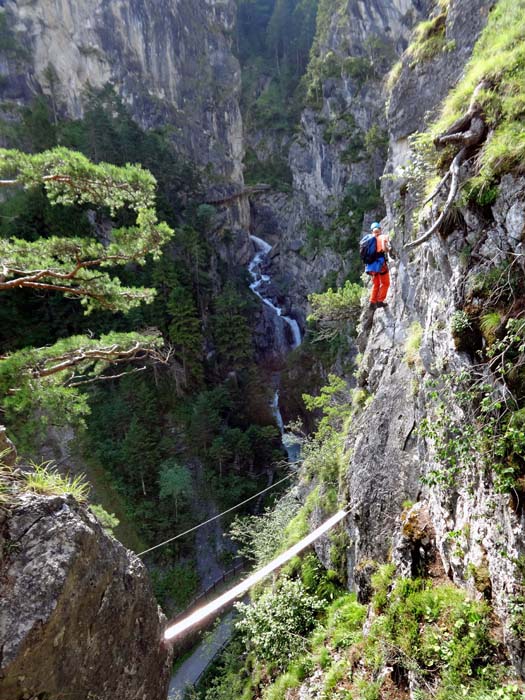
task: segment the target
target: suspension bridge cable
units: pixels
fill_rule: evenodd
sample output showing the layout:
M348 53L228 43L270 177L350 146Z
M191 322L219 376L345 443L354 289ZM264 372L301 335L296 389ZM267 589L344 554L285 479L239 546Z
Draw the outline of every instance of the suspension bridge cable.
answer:
M296 472L292 472L279 481L269 486L238 504L219 514L214 516L203 522L171 538L152 547L137 554L139 557L168 544L186 535L235 510L276 487L296 474Z
M193 612L181 620L173 623L165 630L164 639L171 640L208 617L213 613L219 611L226 605L245 594L252 587L298 554L341 521L348 515L349 510L347 506L334 515L306 537L250 576L216 599Z

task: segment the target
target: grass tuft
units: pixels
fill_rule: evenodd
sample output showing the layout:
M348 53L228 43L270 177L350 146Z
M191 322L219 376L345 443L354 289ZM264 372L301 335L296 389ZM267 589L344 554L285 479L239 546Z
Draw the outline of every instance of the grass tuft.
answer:
M510 171L523 172L525 157L525 95L522 88L525 83L525 0L500 0L490 14L487 24L475 46L472 56L466 68L464 77L446 99L441 116L431 129L434 136L443 132L464 113L475 89L482 79L489 80L492 87L480 93L479 99L484 109L485 119L492 132L481 150L478 161L478 184L488 188L494 179Z
M88 497L90 488L83 475L79 475L74 477L66 477L60 474L56 469L52 468L49 462L39 465L32 463L34 471L24 476L26 489L45 495L71 495L79 502L85 502Z

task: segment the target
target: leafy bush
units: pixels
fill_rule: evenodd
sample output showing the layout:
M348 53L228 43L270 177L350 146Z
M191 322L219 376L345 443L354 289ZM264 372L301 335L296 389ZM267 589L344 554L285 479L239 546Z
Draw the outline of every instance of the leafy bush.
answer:
M461 310L456 310L452 315L450 322L451 333L455 336L459 336L463 333L471 328L471 321L468 315L465 311Z
M358 321L361 308L361 300L365 291L361 285L346 281L343 287L334 290L330 289L321 294L312 294L308 297L313 313L308 317L308 321L317 321L320 325L323 338L330 337L337 333L342 332L348 325L350 330L355 330Z
M298 513L300 505L292 492L288 490L277 502L273 508L267 508L262 515L254 516L238 517L234 520L229 533L232 540L240 543L239 554L252 560L259 566L267 564L283 547L286 537L286 528Z
M451 688L460 683L470 681L482 663L486 663L495 647L489 636L489 610L486 603L468 600L465 593L451 584L434 586L421 579L399 579L394 584L383 609L383 615L374 622L371 628L369 643L380 645L385 651L383 662L400 664L423 680L440 673L443 688Z
M284 579L276 592L268 591L250 606L240 603L236 606L242 617L236 624L236 628L240 631L248 648L253 650L259 659L282 670L295 657L305 650L307 633L315 626L315 616L324 608L324 603L318 598L307 593L302 583L298 580Z
M113 536L113 532L114 528L118 527L120 522L118 518L114 514L110 513L104 509L101 505L95 504L90 505L90 509L102 526L105 531L109 534Z

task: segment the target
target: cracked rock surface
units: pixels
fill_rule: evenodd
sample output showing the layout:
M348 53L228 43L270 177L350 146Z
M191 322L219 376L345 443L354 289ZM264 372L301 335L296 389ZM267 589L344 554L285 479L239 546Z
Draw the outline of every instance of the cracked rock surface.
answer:
M52 700L65 697L108 699L133 698L139 700L157 700L166 697L172 653L162 643L163 617L154 599L146 569L139 559L106 533L92 515L71 497L47 496L24 493L0 520L2 550L0 562L0 700L19 700L38 696Z

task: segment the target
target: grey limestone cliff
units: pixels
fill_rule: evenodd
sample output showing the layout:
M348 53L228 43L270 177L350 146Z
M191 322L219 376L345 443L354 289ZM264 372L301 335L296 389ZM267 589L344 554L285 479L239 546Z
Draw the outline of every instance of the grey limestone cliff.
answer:
M308 105L302 112L298 132L289 149L289 164L293 178L293 187L285 226L281 227L279 247L276 251L275 264L286 283L294 306L303 320L307 307L306 294L319 290L327 277L342 276L349 271L351 254L342 253L342 249L357 248L358 233L351 221L355 209L356 226L362 226L357 210L362 204L372 218L379 216L381 211L378 180L384 169L386 158L387 131L382 84L385 74L407 44L411 28L428 11L427 2L398 0L365 3L349 0L348 2L320 3L319 13L326 15L324 23L319 21L312 57L305 79L308 90ZM313 227L323 229L334 241L338 238L346 243L317 248L308 245L308 230Z
M346 490L351 507L349 581L366 600L370 562L385 561L393 554L400 573L410 574L421 551L420 543L411 549L402 520L403 503L418 502L417 508L428 516L444 570L454 582L469 589L474 596L489 597L503 625L505 640L518 673L525 675L525 649L515 626L523 595L523 582L519 564L525 551L523 509L518 498L501 493L479 455L472 455L454 480L428 478L443 468L434 442L419 429L425 419L434 420L432 388L446 376L456 377L480 361L473 350L457 344L451 322L456 312L469 304L479 312L481 302L472 292L475 280L513 259L523 276L525 181L521 175L504 175L494 201L486 208L464 202L458 205L456 216L445 229L411 253L403 248L414 236L406 174L413 158L407 137L436 117L441 103L457 80L493 3L486 0L472 0L467 3L451 1L446 22L446 37L453 37L458 46L414 68L406 56L390 105L390 155L382 188L387 210L384 226L392 234L397 257L392 263L392 281L388 308L363 312L362 329L358 342L362 356L357 381L373 398L348 437L349 459ZM458 424L470 420L454 395L454 379L451 396L441 395ZM406 342L414 332L422 334L415 355L406 349ZM430 76L442 76L428 89ZM469 176L471 165L466 165L461 176Z
M114 86L139 123L145 128L169 125L174 143L182 154L207 170L209 176L221 176L233 181L242 182L241 162L243 157L242 124L238 101L240 85L240 67L231 50L231 35L235 20L235 3L231 0L165 0L161 2L88 0L82 2L41 0L10 0L3 4L2 30L5 35L0 52L0 73L3 77L2 94L5 111L9 105L27 104L33 96L44 93L59 112L73 118L82 117L86 89L101 89L109 83Z
M0 510L0 699L5 700L40 697L57 700L66 697L110 699L136 698L142 700L162 700L166 696L172 652L162 643L163 618L154 599L146 569L138 558L104 532L97 520L71 497L41 496L27 493L17 497L11 505Z

